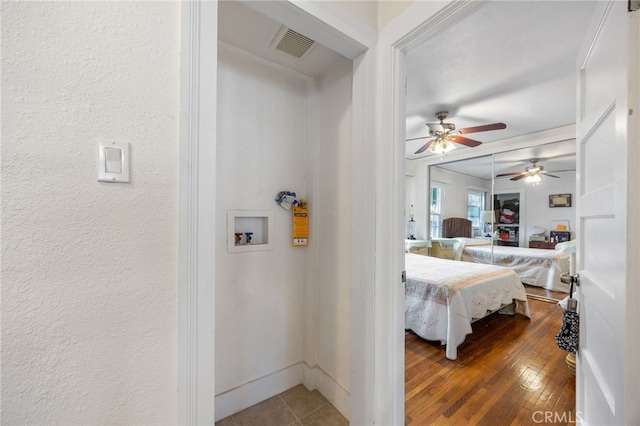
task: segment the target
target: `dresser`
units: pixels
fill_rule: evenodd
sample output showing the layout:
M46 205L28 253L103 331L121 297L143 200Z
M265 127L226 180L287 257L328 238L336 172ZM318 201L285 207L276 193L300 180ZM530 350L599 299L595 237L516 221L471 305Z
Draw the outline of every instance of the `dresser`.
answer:
M549 241L529 241L529 248L548 249L555 249L555 247L557 243Z

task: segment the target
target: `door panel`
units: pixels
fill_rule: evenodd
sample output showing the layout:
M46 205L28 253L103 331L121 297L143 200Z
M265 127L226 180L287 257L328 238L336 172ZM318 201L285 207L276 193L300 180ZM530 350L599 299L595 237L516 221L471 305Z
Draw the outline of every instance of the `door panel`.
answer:
M578 62L579 68L577 133L578 181L577 209L579 218L579 242L578 254L581 284L579 294L580 342L577 360L576 416L586 424L626 424L625 398L626 312L626 191L627 47L626 2L613 1L601 4L594 22L591 40L586 40Z
M594 126L592 131L583 142L583 156L585 169L591 172L584 175L583 184L583 193L588 194L600 190L607 190L609 185L614 183L616 160L614 151L610 149L610 135L615 134L615 115L612 113L616 110L612 107L606 111L601 120Z
M613 217L595 217L584 220L584 247L582 259L584 273L588 273L595 287L606 294L610 300L615 298L615 290L610 279L612 273L611 268L613 267L624 270L624 258L620 259L616 250L604 251L601 247L616 247L619 242L619 236L615 234L611 233L611 221L616 219Z

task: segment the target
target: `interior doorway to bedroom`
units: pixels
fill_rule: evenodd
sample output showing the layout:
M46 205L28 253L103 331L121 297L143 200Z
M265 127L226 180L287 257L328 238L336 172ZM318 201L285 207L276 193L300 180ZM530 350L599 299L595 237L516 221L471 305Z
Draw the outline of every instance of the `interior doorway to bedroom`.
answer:
M406 190L407 223L410 211L416 216L418 237L429 241L429 169L424 163L425 156L432 155L432 164L439 161L434 157L466 159L491 152L489 145L511 144L513 149L527 147L527 135L534 134L552 142L564 139L553 139L554 130L575 122L575 81L572 61L565 67L548 67L548 63L559 64L555 59L544 58L543 46L517 47L522 37L536 39L541 30L540 21L548 23L547 36L558 30L569 31L563 39L576 47L554 43L554 57L574 58L593 7L586 2L559 3L553 11L543 2L501 2L483 7L479 11L431 38L421 46L407 53L407 140L428 135L436 126L425 127L425 123L438 123L435 114L446 110L458 129L501 121L507 124L505 131L491 131L468 136L483 143L474 149L459 145L450 153L416 154L417 150L428 141L428 137L407 142L407 176L405 184L408 188L418 181L425 199L417 199L414 191ZM543 300L548 294L538 294L532 288L530 299L532 310L538 312L531 322L522 318L505 322L491 316L488 325L478 321L460 348L457 361L447 360L440 344L421 340L410 333L406 334L405 409L407 424L421 424L439 421L452 424L490 419L497 413L509 412L513 418L529 424L536 409L564 410L569 417L574 411L575 397L575 380L562 352L555 345L554 335L558 332L561 309L552 301ZM555 94L537 102L521 101L521 97L542 90L536 77L523 81L525 71L516 67L514 58L521 57L524 51L530 60L527 67L557 85ZM530 352L540 354L540 361L525 365L516 362ZM532 114L525 127L521 127L512 112ZM550 75L560 68L571 71L570 75ZM536 348L526 345L531 338L542 346ZM488 73L482 69L489 64L497 68ZM507 32L511 26L517 27L515 36ZM469 74L473 84L466 86L464 80ZM499 392L491 387L497 383L502 384ZM562 114L569 118L554 122ZM512 376L504 376L505 365ZM474 56L474 51L482 52L482 57ZM569 89L560 91L562 85Z

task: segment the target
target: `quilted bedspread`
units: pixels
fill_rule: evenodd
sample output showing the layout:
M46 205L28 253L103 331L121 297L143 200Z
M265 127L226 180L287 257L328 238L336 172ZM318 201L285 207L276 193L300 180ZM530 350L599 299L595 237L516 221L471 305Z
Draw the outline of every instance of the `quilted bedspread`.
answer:
M521 281L525 284L568 293L569 285L561 282L560 275L569 272L569 255L565 253L558 253L553 250L537 249L517 247L497 246L484 245L465 247L462 254L462 261L491 264L493 258L493 264L513 269L519 276Z
M526 292L517 274L511 269L496 266L449 260L408 253L404 256L407 275L405 291L405 328L410 329L425 340L439 340L446 343L446 357L453 360L457 358L457 348L472 331L471 324L475 319L481 318L507 304L515 302L517 313L530 317Z

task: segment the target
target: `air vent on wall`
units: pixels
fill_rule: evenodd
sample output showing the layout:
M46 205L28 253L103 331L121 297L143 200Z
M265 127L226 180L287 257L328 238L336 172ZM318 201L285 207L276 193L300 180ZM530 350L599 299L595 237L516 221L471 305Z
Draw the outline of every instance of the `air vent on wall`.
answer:
M278 32L270 45L277 50L297 58L302 58L311 48L315 43L315 41L290 29L283 26Z

